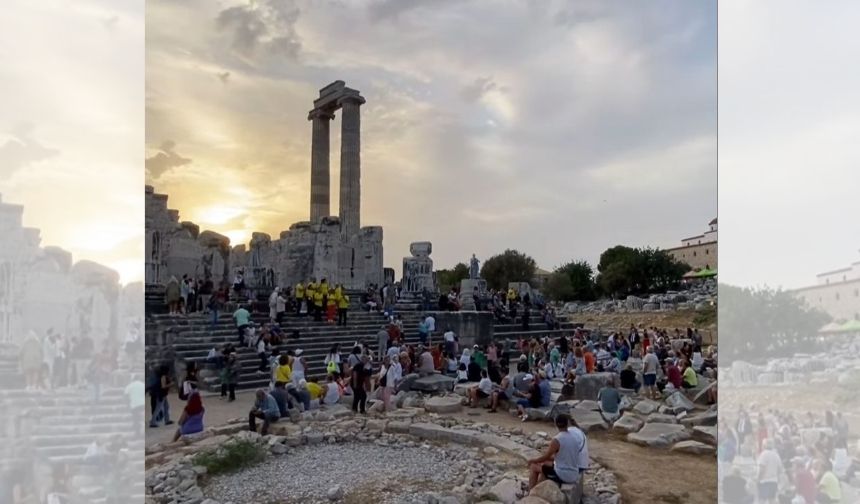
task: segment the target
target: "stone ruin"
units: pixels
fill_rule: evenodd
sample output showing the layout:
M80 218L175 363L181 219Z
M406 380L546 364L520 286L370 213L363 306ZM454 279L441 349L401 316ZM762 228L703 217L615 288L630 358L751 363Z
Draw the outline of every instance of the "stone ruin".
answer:
M55 246L42 247L39 229L22 226L23 206L4 203L0 197L0 308L0 342L20 342L32 330L41 338L49 328L61 334L92 337L95 342L118 337L122 313L133 311L125 298L136 299L135 292L142 291L141 284L132 284L121 289L118 272L99 264L86 260L74 262L70 252Z
M694 284L681 291L670 291L660 294L653 294L647 297L628 296L624 299L610 300L601 300L590 302L570 302L565 304L564 309L569 313L614 313L647 312L685 310L702 310L717 303L717 282L713 280L707 280L700 283Z
M404 293L413 294L419 294L426 290L430 292L435 292L433 262L430 256L432 252L432 244L429 242L412 242L410 246L411 257L403 257L403 278L401 282L401 288Z
M383 232L380 226L360 226L360 107L365 101L358 91L345 86L344 81L337 81L321 89L308 118L312 123L310 220L293 224L276 238L264 233L254 233L249 244L231 246L228 238L211 231L201 232L194 223L179 221L179 212L168 208L166 195L156 193L151 186L146 186L146 283L165 285L172 275L179 279L185 274L197 278L209 278L217 285L223 282L231 282L235 273L242 272L247 286L255 294L267 294L275 286L285 287L314 278L326 278L330 284L342 284L348 289L365 289L369 284L383 284ZM329 164L330 122L338 110L342 111L340 198L339 216L330 216L330 173Z

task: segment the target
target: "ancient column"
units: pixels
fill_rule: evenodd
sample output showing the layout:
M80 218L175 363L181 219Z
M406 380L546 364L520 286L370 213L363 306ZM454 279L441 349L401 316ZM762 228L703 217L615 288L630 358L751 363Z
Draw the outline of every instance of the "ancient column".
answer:
M360 200L361 196L360 185L360 117L359 108L366 100L357 94L344 97L338 101L342 108L341 159L340 190L340 204L339 211L342 235L347 238L357 234L360 228Z
M322 110L316 109L309 113L309 119L312 123L311 185L310 208L310 221L317 224L322 218L330 215L330 170L329 166L330 150L330 122L334 117L333 113Z

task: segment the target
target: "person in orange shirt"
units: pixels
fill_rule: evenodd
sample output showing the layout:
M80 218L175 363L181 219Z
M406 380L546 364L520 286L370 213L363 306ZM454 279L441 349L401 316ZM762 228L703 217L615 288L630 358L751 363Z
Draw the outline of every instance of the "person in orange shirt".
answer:
M595 355L593 353L590 348L586 348L586 349L583 355L584 361L585 363L586 373L590 374L594 372L596 361Z

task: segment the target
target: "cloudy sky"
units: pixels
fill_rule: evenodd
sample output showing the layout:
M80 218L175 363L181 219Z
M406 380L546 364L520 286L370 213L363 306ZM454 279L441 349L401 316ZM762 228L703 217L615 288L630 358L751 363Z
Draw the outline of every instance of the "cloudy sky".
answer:
M142 1L80 0L13 0L3 3L0 29L5 43L0 44L0 96L0 193L4 202L24 205L24 225L41 229L42 245L58 245L72 252L74 260L91 259L116 269L124 282L142 279L143 231L143 148L144 10Z
M725 2L720 4L719 85L719 156L720 160L719 199L720 236L719 253L721 281L738 285L794 288L814 284L818 273L846 267L860 260L860 148L860 73L852 62L860 61L860 45L855 22L860 16L860 4L849 0L820 3L793 1Z
M368 99L362 110L362 224L384 226L385 263L398 269L411 241L432 240L436 267L448 267L475 254L481 259L510 247L529 253L547 270L572 258L595 260L604 249L615 244L673 246L682 238L702 232L717 212L716 125L716 14L713 2L660 1L644 2L530 2L287 0L186 1L154 0L146 3L146 179L187 219L244 243L255 229L276 235L294 222L308 219L311 123L306 118L320 87L340 78ZM339 173L339 116L332 125L332 213L336 215Z

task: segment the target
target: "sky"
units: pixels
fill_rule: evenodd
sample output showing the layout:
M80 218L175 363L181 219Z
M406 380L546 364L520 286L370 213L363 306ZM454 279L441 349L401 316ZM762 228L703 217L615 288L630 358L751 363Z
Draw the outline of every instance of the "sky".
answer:
M143 232L144 136L144 88L144 12L143 1L78 0L71 2L58 0L13 0L3 3L0 30L6 43L0 45L0 97L0 193L4 202L24 205L23 224L41 230L42 246L59 246L71 252L74 260L91 259L117 270L123 283L142 279Z
M860 168L860 70L852 62L860 61L860 45L854 20L860 18L860 4L850 1L822 2L721 2L719 20L721 28L719 47L719 214L720 224L719 261L720 281L736 285L796 288L816 284L816 274L849 266L860 259Z
M150 0L146 10L146 178L185 219L230 237L234 244L246 242L254 230L276 235L309 216L311 123L306 118L319 89L337 79L360 91L367 101L362 107L362 225L383 225L385 264L398 270L411 241L432 241L435 268L447 268L476 254L481 260L512 247L533 256L541 268L551 269L570 260L586 259L595 264L602 250L618 244L667 248L679 245L682 238L702 233L717 212L716 8L713 2L504 1L500 2L401 0L256 0ZM332 125L332 215L338 215L340 122L338 113Z

